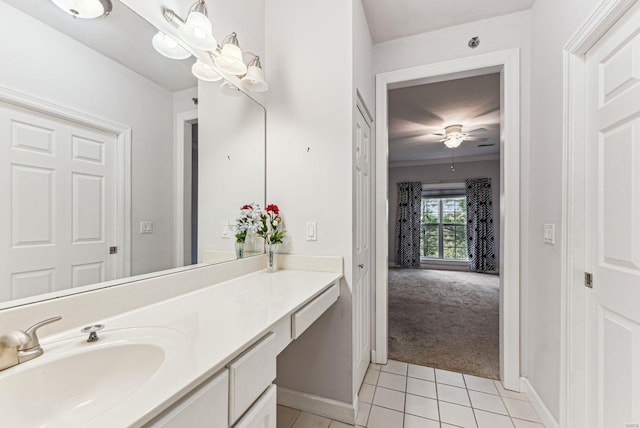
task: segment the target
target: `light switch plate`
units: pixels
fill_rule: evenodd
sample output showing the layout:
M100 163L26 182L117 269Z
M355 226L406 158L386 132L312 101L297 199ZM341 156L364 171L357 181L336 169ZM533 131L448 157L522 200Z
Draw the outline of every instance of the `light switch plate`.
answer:
M555 245L555 224L544 224L544 243L548 244Z
M230 223L227 221L223 222L222 223L222 235L221 233L222 238L229 239L230 239L231 231Z
M153 222L151 221L141 221L140 224L140 234L152 234L153 232Z
M317 222L307 222L306 225L306 240L309 241L317 241Z

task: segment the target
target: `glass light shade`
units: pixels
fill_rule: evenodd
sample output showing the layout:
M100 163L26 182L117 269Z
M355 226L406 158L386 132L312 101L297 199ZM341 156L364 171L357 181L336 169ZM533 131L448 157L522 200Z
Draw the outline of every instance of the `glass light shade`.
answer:
M268 85L264 78L263 70L259 67L253 65L248 67L247 73L241 80L244 87L254 92L266 92L268 89Z
M243 75L247 73L247 67L243 62L241 49L236 45L227 42L222 48L220 54L215 59L215 63L221 71L235 75Z
M453 149L459 147L462 143L464 140L464 135L456 133L452 134L449 134L443 141L445 145L449 148Z
M110 13L112 9L112 4L110 0L52 0L54 4L67 13L77 18L88 19L92 19L101 17Z
M236 86L231 83L227 81L224 81L221 85L220 89L223 94L236 97L242 95L242 93Z
M209 65L199 60L196 60L192 67L192 73L200 80L213 82L221 80L222 76L217 72Z
M183 40L193 47L202 50L214 50L217 46L217 42L212 33L212 27L211 22L207 16L202 13L195 11L191 11L185 23L178 28L178 33Z
M166 57L171 59L180 60L188 58L191 56L190 52L181 46L176 40L169 36L161 32L157 32L152 39L153 47L161 54Z

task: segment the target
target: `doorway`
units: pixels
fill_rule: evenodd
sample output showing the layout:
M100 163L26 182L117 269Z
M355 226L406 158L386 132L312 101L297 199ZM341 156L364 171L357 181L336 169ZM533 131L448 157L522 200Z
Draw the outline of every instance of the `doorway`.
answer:
M394 226L390 223L389 212L391 208L389 196L393 190L389 188L388 158L389 148L388 91L395 88L440 82L448 80L499 73L501 82L501 121L503 125L500 130L500 173L501 177L500 194L502 208L499 214L501 235L499 252L504 255L499 262L500 281L499 352L500 378L506 388L518 391L520 387L519 346L519 232L520 228L519 193L520 98L519 87L520 63L518 50L510 50L392 72L377 75L376 90L376 265L375 348L373 354L375 362L385 364L389 356L388 342L389 276L389 228Z
M388 90L389 132L389 299L389 359L494 379L499 379L499 317L500 167L500 73L492 73ZM414 192L416 203L412 203L409 192Z

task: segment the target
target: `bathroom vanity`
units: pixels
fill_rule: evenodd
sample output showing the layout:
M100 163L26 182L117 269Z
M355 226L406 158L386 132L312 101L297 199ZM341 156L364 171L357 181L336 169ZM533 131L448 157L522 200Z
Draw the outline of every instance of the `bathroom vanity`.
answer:
M107 318L92 320L106 326L97 333L99 340L87 343L88 334L80 332L82 323L40 340L45 354L33 360L0 372L0 406L4 421L14 427L30 426L151 427L276 427L276 357L290 343L297 338L339 299L341 272L304 270L292 264L292 268L270 273L259 270ZM178 283L194 273L190 270L172 275ZM60 306L60 301L44 302L48 314ZM87 319L85 314L71 314L70 318ZM212 273L223 266L205 268ZM136 283L121 286L136 289ZM29 384L27 400L27 390L20 384Z

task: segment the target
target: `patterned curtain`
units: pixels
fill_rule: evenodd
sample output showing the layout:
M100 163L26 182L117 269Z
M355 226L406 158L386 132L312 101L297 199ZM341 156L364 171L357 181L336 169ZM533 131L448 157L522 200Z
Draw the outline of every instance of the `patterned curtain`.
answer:
M415 268L420 266L420 240L421 218L422 182L405 182L403 183L398 183L398 203L396 227L396 260L397 264L403 267Z
M494 232L492 198L491 179L488 178L466 179L467 219L467 234L468 244L469 266L470 271L483 272L496 270Z

